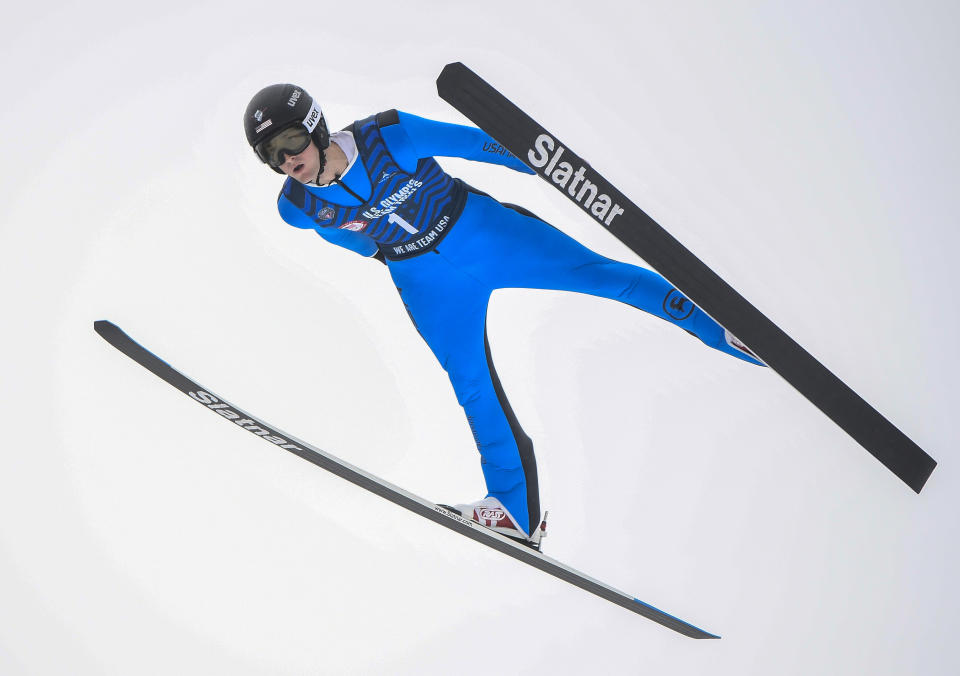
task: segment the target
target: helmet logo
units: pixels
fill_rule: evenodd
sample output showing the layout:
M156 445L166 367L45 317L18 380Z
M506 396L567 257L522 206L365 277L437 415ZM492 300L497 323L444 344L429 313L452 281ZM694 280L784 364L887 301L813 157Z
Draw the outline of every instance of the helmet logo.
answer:
M253 116L257 122L261 122L265 111L265 109L259 109L257 110L256 110Z
M287 105L291 107L294 107L301 96L302 92L300 89L295 89L288 100Z
M318 105L313 100L309 111L303 121L303 125L307 130L309 132L313 132L322 118L322 113Z
M254 131L255 134L259 134L262 130L272 125L272 119L268 119L261 124L256 127Z

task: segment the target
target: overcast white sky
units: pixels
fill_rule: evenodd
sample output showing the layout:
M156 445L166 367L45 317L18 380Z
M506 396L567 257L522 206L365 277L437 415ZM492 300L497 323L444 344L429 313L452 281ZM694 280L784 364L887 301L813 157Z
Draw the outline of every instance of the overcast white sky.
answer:
M0 31L4 101L0 111L0 279L4 307L0 393L6 438L0 451L0 671L4 674L580 674L958 674L960 483L957 476L958 221L960 66L955 2L575 2L372 2L360 5L239 3L35 3L7 9ZM470 433L443 372L411 326L384 268L283 224L274 209L280 179L256 160L242 139L241 111L257 88L294 80L320 99L332 128L390 107L456 123L467 121L437 96L434 81L445 63L467 63L569 145L940 462L922 495L917 496L776 376L707 349L670 325L613 302L553 292L498 291L490 309L490 338L499 373L538 454L544 504L552 516L545 552L723 637L721 641L688 640L400 509L220 421L104 343L91 329L94 319L108 318L200 383L268 422L434 501L474 501L484 492ZM538 178L459 160L441 161L449 171L505 200L522 204L594 249L623 261L642 262Z

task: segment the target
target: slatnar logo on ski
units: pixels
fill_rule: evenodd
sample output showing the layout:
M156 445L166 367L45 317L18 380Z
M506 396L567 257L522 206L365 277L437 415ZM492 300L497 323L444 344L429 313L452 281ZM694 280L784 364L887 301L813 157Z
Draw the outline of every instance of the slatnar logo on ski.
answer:
M230 405L222 402L214 396L204 391L188 392L191 398L205 405L212 410L246 430L251 432L287 450L303 450L298 446L293 444L270 429L259 425L255 420L244 417L239 413L231 409Z
M539 135L534 143L534 148L528 151L527 156L531 165L542 170L543 174L560 187L565 188L571 197L602 224L609 226L617 215L624 213L624 209L617 204L606 194L600 193L596 184L584 177L588 169L582 165L575 171L569 162L559 160L566 149L548 134L544 133Z

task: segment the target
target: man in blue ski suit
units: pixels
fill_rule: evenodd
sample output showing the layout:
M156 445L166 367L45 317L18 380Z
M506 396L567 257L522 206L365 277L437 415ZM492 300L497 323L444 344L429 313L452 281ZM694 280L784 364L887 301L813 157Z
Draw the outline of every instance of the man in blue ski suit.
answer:
M446 156L499 164L523 173L535 173L480 129L433 121L392 109L356 122L339 132L328 133L319 105L299 86L285 84L266 87L251 100L244 117L246 137L262 160L287 177L277 201L280 214L289 225L314 231L329 242L385 263L415 326L449 376L457 398L464 409L479 450L488 493L484 500L454 507L461 514L539 549L541 533L537 472L532 443L516 419L493 366L485 326L489 298L496 288L562 289L620 301L680 326L709 346L758 365L752 353L654 271L604 258L518 206L506 205L446 174L433 157Z

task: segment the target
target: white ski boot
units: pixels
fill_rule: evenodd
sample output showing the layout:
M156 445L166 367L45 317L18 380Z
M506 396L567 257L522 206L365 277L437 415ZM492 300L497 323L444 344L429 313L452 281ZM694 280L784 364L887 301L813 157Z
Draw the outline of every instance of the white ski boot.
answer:
M523 544L539 551L541 547L541 541L546 535L546 512L537 530L529 536L518 526L517 522L497 498L493 497L488 497L473 503L452 505L438 505L472 520L489 529L518 541Z
M724 328L724 335L727 345L741 352L758 361L760 361L758 357L741 341L728 330Z

